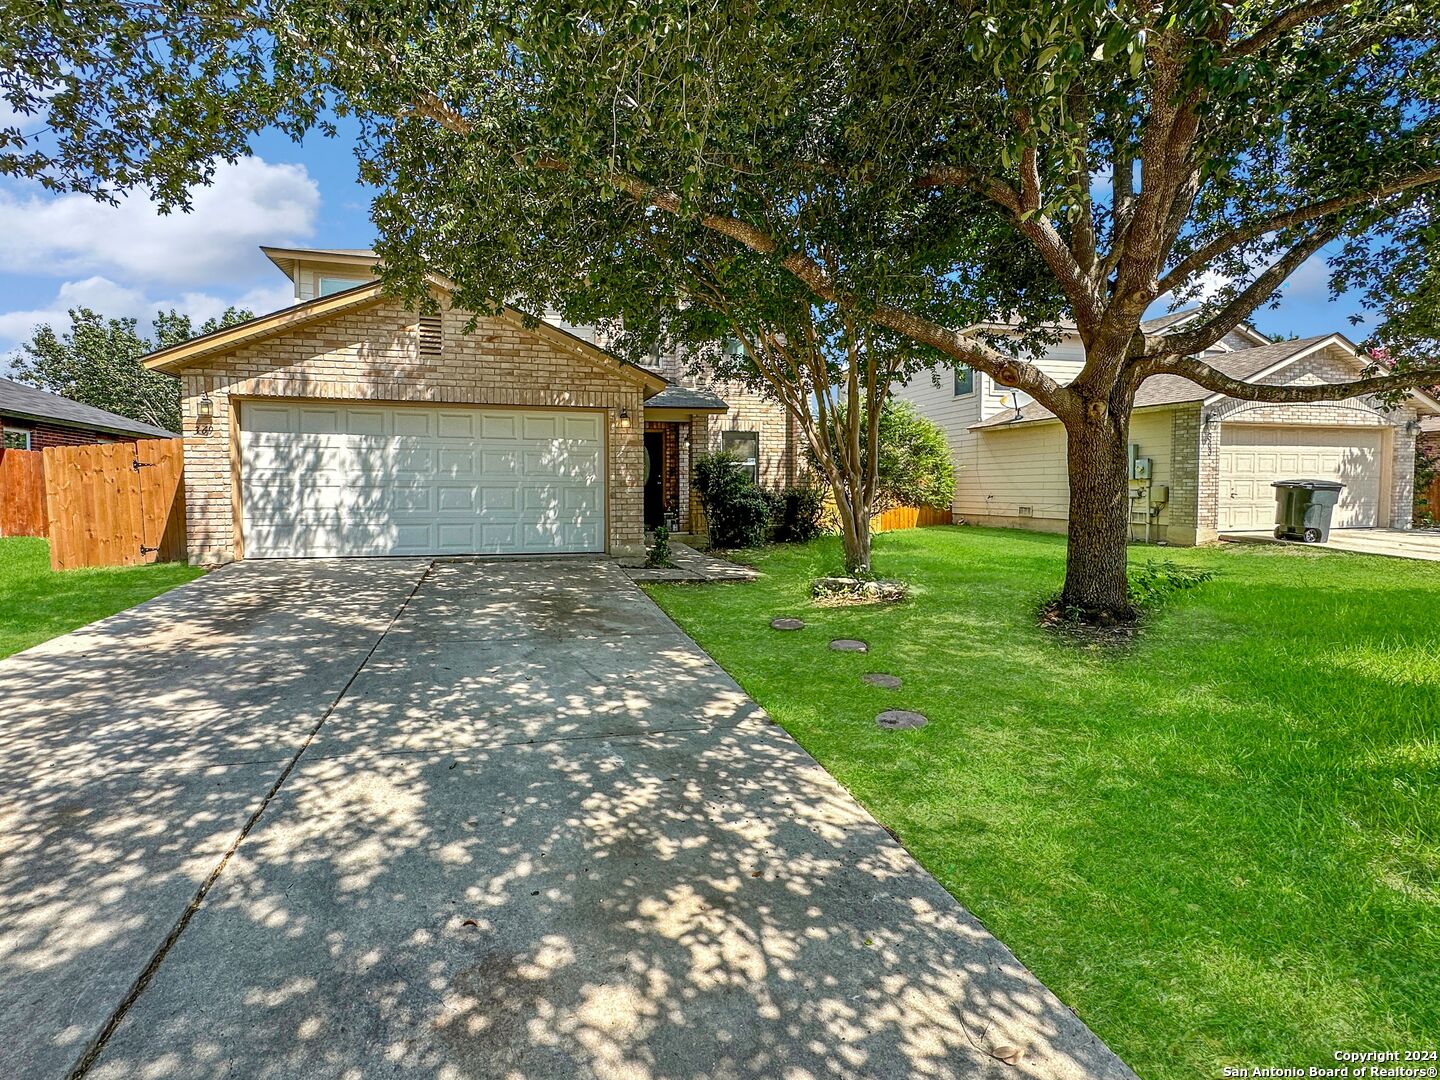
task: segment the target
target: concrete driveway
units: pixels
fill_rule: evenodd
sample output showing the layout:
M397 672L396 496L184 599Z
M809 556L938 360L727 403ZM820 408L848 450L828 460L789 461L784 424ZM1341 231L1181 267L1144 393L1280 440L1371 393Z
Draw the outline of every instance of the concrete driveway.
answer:
M352 1077L616 1078L1129 1077L1133 1075L612 564L601 560L483 561L248 562L219 571L141 607L0 662L4 730L0 745L0 1073L27 1078ZM1008 1046L1025 1051L1016 1068L997 1062L987 1051Z
M1416 530L1378 529L1333 529L1326 543L1315 545L1300 545L1317 550L1329 550L1431 561L1440 561L1440 531L1430 529ZM1268 544L1297 544L1301 542L1275 540L1272 530L1252 530L1222 533L1219 539L1232 542Z

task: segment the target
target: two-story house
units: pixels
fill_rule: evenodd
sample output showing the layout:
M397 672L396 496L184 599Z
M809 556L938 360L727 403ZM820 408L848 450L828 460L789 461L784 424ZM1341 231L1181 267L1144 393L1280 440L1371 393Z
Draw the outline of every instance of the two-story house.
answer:
M150 355L145 365L181 379L188 545L192 563L263 557L640 552L645 529L664 523L683 533L702 527L690 476L697 454L726 446L739 454L760 484L776 490L793 482L799 465L796 434L782 406L739 388L690 375L676 356L637 365L608 352L589 329L527 318L510 307L469 327L472 314L451 308L445 282L433 282L439 313L420 315L383 294L373 271L376 255L364 250L266 247L265 253L294 283L294 305Z
M1279 405L1242 401L1211 393L1185 379L1163 375L1146 381L1138 391L1131 426L1131 538L1187 545L1215 540L1220 533L1271 529L1275 520L1274 480L1301 478L1335 479L1345 484L1333 523L1338 528L1410 527L1416 440L1421 418L1440 413L1440 403L1416 391L1401 408L1388 410L1367 399L1308 405ZM945 430L958 473L952 512L958 521L1064 532L1068 522L1068 484L1064 427L1047 409L981 373L944 368L921 373L894 391ZM1277 343L1243 326L1205 353L1207 361L1233 377L1272 383L1336 382L1356 378L1366 363L1349 340L1337 332ZM1060 339L1038 363L1047 374L1064 384L1084 367L1083 347L1073 326L1059 326ZM1187 310L1146 322L1146 333L1162 333L1183 326L1195 313ZM987 328L1003 335L1005 326Z

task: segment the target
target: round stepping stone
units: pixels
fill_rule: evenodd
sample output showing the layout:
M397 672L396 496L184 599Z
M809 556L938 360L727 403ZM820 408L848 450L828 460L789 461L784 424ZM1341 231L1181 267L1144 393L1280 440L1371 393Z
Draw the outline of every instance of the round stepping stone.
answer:
M783 617L772 619L770 623L771 628L780 631L796 631L804 628L805 624L801 619Z
M900 689L903 680L895 676L882 673L867 673L862 676L862 681L869 685L889 689Z
M829 646L832 650L846 652L868 652L868 643L857 639L842 639L831 640Z
M928 719L922 714L916 712L904 710L888 710L879 714L876 718L877 725L883 729L892 730L917 729L928 725Z

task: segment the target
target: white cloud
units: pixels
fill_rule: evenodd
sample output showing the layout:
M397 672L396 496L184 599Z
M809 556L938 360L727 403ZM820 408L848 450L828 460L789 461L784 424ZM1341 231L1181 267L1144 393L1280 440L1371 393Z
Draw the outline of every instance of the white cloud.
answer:
M318 185L302 164L271 164L257 157L218 166L212 185L194 189L192 212L163 215L141 195L131 195L114 207L77 194L49 196L0 189L0 272L62 276L113 275L138 283L169 286L235 284L253 280L259 268L258 244L296 242L312 235L321 197Z
M172 309L190 316L196 325L219 315L229 306L247 309L258 315L269 313L294 303L293 289L288 280L281 279L279 284L258 286L234 295L219 296L207 291L186 291L173 296L151 296L141 290L127 287L100 275L60 284L53 299L40 308L0 313L0 374L9 369L11 356L21 343L29 339L38 325L49 323L59 332L69 327L68 311L73 308L88 307L105 317L135 317L142 333L150 333L152 320L157 312Z

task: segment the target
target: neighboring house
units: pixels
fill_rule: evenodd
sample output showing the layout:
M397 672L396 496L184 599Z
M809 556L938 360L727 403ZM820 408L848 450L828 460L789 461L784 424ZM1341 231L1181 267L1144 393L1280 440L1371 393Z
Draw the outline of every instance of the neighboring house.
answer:
M1215 394L1179 377L1161 376L1148 379L1138 391L1130 431L1133 456L1149 462L1148 476L1131 479L1132 538L1186 545L1209 542L1221 532L1270 529L1274 522L1274 480L1286 478L1338 479L1346 485L1334 515L1336 528L1411 526L1416 439L1421 417L1440 413L1440 403L1417 391L1398 409L1388 411L1362 399L1304 405L1246 402ZM957 470L954 518L974 523L1063 531L1069 519L1065 429L1049 410L981 373L942 368L919 374L895 392L945 429ZM1268 383L1334 382L1356 378L1366 362L1342 334L1330 334L1276 343L1243 326L1204 354L1207 361L1230 376ZM1083 348L1073 327L1061 327L1061 338L1038 364L1061 384L1072 380L1084 366ZM1143 324L1147 333L1166 333L1193 319L1195 312L1178 312Z
M644 529L663 523L685 533L702 525L691 478L695 454L727 445L741 454L761 484L775 490L793 482L798 463L795 434L781 406L734 387L688 378L674 356L644 367L621 359L597 344L592 330L534 321L509 308L466 329L471 314L449 308L445 283L433 282L441 313L420 316L383 294L372 272L375 254L361 250L263 248L295 285L296 305L149 355L145 364L181 378L188 545L192 563L261 557L601 552L631 554L642 551Z
M108 411L84 404L8 379L0 378L0 437L5 448L37 450L53 447L154 439L173 438L177 434Z

